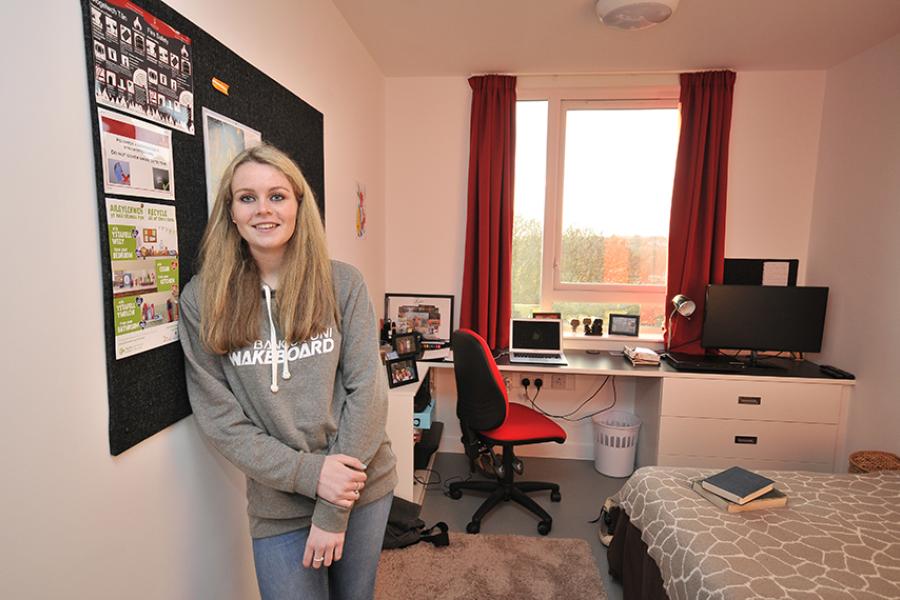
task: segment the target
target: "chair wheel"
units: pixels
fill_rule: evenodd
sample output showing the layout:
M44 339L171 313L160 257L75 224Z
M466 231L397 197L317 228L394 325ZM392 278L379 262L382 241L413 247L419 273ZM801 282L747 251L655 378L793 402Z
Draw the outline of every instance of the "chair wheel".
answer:
M537 530L540 535L547 535L551 531L552 525L552 521L542 521L538 523Z
M559 491L557 490L553 490L555 491L551 491L551 493L550 498L552 502L560 502L561 500L561 495Z
M505 473L505 468L500 457L495 456L492 464L492 468L493 472L497 479L504 479Z
M522 460L517 457L513 457L513 468L517 475L523 475L524 471L524 464Z
M457 500L461 498L462 497L462 493L460 490L456 489L450 489L448 493L448 494L452 499Z
M471 534L475 534L479 533L480 529L480 522L472 521L467 524L466 529L467 533Z

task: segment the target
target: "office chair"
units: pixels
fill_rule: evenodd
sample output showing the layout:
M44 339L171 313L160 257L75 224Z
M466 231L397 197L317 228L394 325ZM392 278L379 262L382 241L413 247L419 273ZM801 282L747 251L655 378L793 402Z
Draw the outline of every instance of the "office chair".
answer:
M495 469L497 481L467 481L450 483L449 494L452 499L460 499L464 489L491 493L475 513L466 528L468 533L478 534L483 517L501 501L515 501L539 517L538 532L542 535L548 534L552 526L551 516L525 493L546 490L551 490L551 501L560 502L559 485L546 482L514 482L514 446L546 442L564 443L567 433L552 420L524 405L509 402L506 388L492 355L484 340L473 331L461 329L454 332L451 337L457 393L457 412L463 434L462 440L470 461L470 469L474 471L474 460L478 454L498 445L503 448L502 465Z

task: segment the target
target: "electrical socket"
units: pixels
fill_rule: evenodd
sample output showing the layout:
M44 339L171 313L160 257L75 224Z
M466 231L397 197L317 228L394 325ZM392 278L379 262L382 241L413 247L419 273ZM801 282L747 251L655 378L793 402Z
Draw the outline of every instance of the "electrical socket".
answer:
M550 387L554 390L574 390L574 382L575 384L574 376L570 376L561 374L552 374L550 378Z

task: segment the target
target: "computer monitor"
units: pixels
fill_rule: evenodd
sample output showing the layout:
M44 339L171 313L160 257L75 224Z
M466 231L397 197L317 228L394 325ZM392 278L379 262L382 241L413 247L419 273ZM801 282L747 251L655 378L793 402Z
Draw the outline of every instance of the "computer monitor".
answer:
M751 351L751 362L756 363L756 351L817 352L821 349L825 319L828 287L795 287L740 285L709 285L707 289L701 344L704 348L713 348Z

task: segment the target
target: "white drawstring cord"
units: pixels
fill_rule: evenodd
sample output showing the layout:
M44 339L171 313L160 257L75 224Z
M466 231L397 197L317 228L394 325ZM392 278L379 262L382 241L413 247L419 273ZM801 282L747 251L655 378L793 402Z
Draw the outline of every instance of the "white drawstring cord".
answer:
M285 355L283 364L282 375L283 379L287 380L291 378L291 374L289 370L288 358L287 356L288 350L288 346L289 345L285 344Z
M270 326L270 341L272 356L271 369L272 383L270 388L273 393L277 393L279 389L277 382L277 370L278 354L276 332L272 315L271 298L271 291L268 285L263 285L263 290L265 295ZM287 357L285 357L285 370L287 366Z

